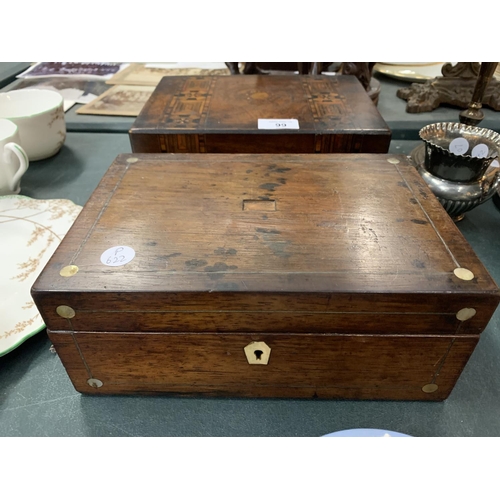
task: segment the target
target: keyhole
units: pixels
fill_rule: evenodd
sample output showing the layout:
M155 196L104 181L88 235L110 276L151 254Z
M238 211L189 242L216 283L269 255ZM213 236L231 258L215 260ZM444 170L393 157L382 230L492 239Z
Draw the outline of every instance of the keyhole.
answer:
M268 365L271 349L265 342L259 341L261 342L250 342L244 349L245 356L249 364L260 365Z

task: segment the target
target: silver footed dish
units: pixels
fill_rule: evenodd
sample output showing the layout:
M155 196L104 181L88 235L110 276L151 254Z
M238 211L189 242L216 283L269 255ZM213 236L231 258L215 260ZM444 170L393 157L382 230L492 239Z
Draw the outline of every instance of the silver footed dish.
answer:
M424 161L425 169L434 176L451 181L470 183L478 181L484 176L494 159L498 157L498 152L500 148L500 135L492 130L453 122L443 122L427 125L420 130L419 135L425 144L425 154Z
M495 164L489 167L481 179L474 182L461 182L446 180L432 174L426 169L424 160L425 154L425 144L421 144L411 152L410 157L412 162L426 183L450 216L456 221L463 219L465 213L485 202L494 195L500 187L500 167Z

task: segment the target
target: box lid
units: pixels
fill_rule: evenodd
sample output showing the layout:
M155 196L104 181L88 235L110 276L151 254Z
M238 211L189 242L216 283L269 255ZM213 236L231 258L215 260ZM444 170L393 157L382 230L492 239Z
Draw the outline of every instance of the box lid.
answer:
M478 334L484 329L499 301L498 288L457 228L405 156L383 155L143 155L118 155L31 291L46 323L51 330L101 331L132 331L317 332L409 334Z
M332 134L336 133L383 134L390 136L390 129L355 76L269 75L234 75L230 76L180 76L164 77L160 82L130 129L130 133L155 134L201 133L212 134L228 133L281 134L283 129L258 129L258 119L298 119L299 128L286 131L291 134Z

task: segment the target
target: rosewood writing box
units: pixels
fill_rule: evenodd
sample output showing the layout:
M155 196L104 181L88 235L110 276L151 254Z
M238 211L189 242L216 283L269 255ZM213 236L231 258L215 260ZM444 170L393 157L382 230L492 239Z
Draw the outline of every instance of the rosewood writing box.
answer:
M163 77L129 132L133 152L141 153L387 153L392 133L375 106L355 76L276 76L235 75L231 76L191 76ZM259 119L285 120L285 128L291 124L287 120L298 120L298 129L278 128L284 122L265 124L266 128L279 126L274 129L259 129Z
M118 155L31 291L48 329L48 333L77 391L96 394L155 393L274 397L441 400L449 395L500 300L498 288L448 215L404 155L146 155Z

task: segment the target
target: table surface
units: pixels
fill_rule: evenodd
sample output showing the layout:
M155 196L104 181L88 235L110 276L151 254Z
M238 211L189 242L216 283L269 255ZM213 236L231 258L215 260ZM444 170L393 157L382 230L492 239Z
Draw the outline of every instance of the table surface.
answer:
M75 391L57 355L50 351L51 344L43 330L12 352L0 358L0 436L319 436L336 431L355 428L372 428L387 429L415 436L500 436L500 307L486 329L450 397L443 403L416 402L205 398L183 398L163 396L84 396ZM66 114L68 122L74 121L62 150L53 158L32 163L22 182L21 194L35 198L67 198L81 205L85 203L117 154L131 152L127 131L132 119L115 120L104 117L90 117L90 132L82 132L86 126L81 116ZM458 226L495 280L500 284L500 212L490 200L467 214ZM407 154L421 142L417 140L396 140L426 124L441 120L440 114L450 115L449 108L418 117L407 115L388 98L379 105L382 116L394 112L393 122L399 124L391 144L391 153ZM389 91L395 85L382 79L382 91ZM500 126L499 114L490 113L496 129ZM6 76L0 63L0 80ZM120 128L114 132L113 127L120 123Z

